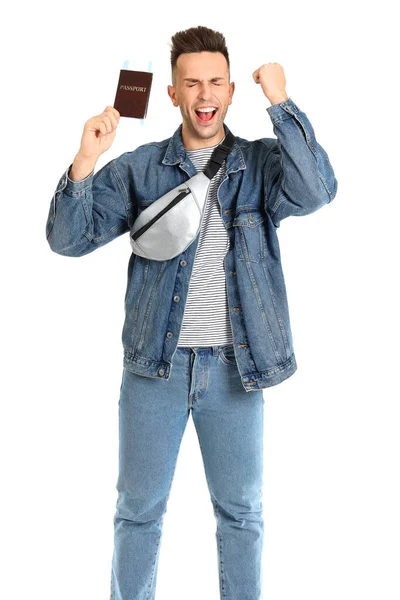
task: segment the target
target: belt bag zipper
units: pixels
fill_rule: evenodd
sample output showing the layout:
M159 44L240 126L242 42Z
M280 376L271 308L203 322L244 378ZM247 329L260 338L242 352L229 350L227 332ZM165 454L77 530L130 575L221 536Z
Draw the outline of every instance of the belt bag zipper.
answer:
M131 235L132 240L136 241L143 234L158 220L167 212L172 209L175 205L189 194L191 193L190 187L183 191L177 196L165 207L147 223Z

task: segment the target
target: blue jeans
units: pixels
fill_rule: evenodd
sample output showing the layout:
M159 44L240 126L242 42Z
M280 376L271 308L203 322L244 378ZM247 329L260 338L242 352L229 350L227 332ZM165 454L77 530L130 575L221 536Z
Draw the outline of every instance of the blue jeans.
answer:
M232 345L205 347L178 347L175 352L169 380L140 376L124 368L119 398L119 464L117 509L114 518L114 548L111 578L111 600L154 600L163 521L182 437L191 411L201 450L209 492L217 524L216 533L220 589L220 598L227 600L261 600L262 582L262 554L264 530L262 511L263 464L263 417L264 399L262 390L247 392L242 385L236 364Z

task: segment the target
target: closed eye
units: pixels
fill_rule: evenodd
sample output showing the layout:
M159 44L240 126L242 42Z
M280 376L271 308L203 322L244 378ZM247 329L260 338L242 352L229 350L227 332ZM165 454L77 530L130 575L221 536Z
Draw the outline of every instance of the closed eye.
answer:
M188 87L192 87L197 84L191 84L193 85L188 85ZM214 83L214 85L220 86L221 84Z

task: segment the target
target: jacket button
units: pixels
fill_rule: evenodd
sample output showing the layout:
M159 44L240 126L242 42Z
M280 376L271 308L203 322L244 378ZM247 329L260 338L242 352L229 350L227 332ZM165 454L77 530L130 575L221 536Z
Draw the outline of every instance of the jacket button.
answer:
M158 373L160 374L158 375L162 375L160 376L164 375L165 371L162 367L161 369L159 369Z
M174 300L175 302L179 302L180 301L180 297L178 296L174 296Z
M167 335L168 338L172 338L173 337L173 333L172 332L168 332Z
M187 263L187 261L183 259L180 261L180 265L183 266L185 266Z

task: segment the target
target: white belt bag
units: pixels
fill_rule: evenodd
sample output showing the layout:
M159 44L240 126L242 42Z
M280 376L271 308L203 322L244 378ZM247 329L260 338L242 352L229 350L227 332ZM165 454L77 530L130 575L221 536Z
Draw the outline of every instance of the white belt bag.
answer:
M210 182L231 150L235 139L230 130L223 142L215 148L204 172L200 172L158 199L140 213L136 219L130 231L130 242L133 253L149 259L161 261L172 259L185 250L195 239L199 233Z

